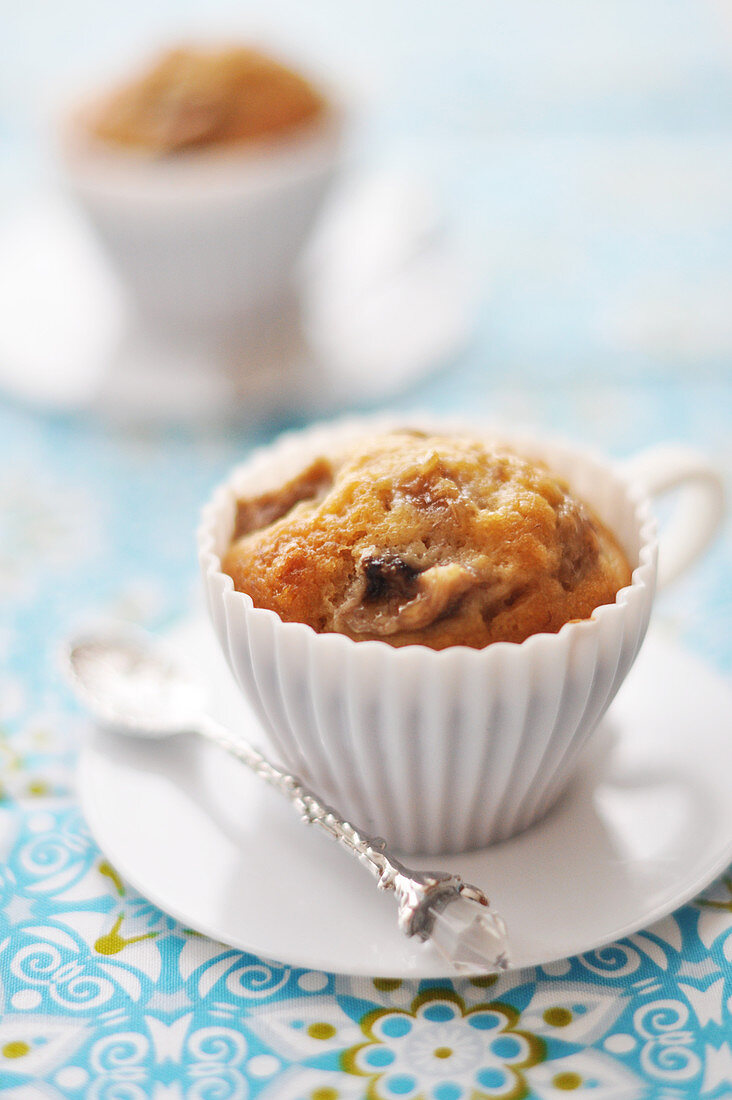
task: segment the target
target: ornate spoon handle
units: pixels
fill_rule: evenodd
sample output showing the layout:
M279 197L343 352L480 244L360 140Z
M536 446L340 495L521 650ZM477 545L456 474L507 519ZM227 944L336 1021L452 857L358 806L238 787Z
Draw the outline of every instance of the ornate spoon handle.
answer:
M481 889L462 880L459 875L438 871L417 871L407 867L388 852L385 840L370 836L345 819L295 776L278 767L247 742L235 736L208 716L203 716L195 731L243 763L253 772L288 798L305 823L317 826L357 857L359 861L375 878L380 889L394 891L397 897L399 926L406 935L416 935L423 940L432 939L437 947L458 969L479 970L502 970L509 965L505 925Z

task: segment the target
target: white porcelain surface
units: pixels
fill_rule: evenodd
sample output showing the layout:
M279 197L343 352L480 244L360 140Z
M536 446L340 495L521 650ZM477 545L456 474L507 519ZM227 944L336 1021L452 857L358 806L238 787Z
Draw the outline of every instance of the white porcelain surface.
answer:
M619 591L614 602L597 608L590 619L568 623L556 634L535 634L521 644L498 643L478 650L455 646L438 652L416 645L396 649L382 641L355 641L338 634L318 634L302 623L282 621L274 612L256 607L221 570L221 556L230 545L238 495L257 494L290 478L316 456L400 423L384 417L340 421L288 435L257 452L231 475L204 510L198 535L199 557L210 614L230 667L266 729L270 742L285 762L374 833L389 836L406 852L455 852L482 847L520 832L545 814L570 779L581 752L634 661L646 631L654 592L657 542L647 497L602 459L558 441L531 439L477 425L426 417L403 418L433 431L468 430L492 439L508 439L511 449L565 476L576 495L589 502L620 540L633 570L632 583Z
M469 333L473 306L472 277L453 246L437 229L438 216L420 182L386 173L346 180L323 218L293 296L278 307L275 317L229 334L176 339L139 323L123 289L80 213L56 195L33 196L24 205L7 212L0 223L0 387L7 395L41 408L98 411L106 415L153 420L235 419L244 422L291 413L321 415L356 403L382 400L403 390L458 351Z
M320 121L272 142L159 158L138 156L81 138L70 124L61 143L61 168L65 185L85 213L141 316L152 326L183 335L205 326L246 322L281 300L310 230L341 165L344 121L334 110Z
M732 860L732 804L728 782L732 769L732 693L723 679L677 647L652 634L571 786L543 821L518 837L488 849L456 856L413 859L414 865L451 869L485 889L508 922L516 968L539 964L590 950L652 924L694 896ZM133 886L183 922L227 944L300 966L365 975L420 978L446 975L448 969L430 947L406 939L397 929L393 898L377 891L370 877L329 839L299 823L290 806L246 771L207 744L183 740L154 744L118 739L95 732L82 751L79 787L86 816L102 851ZM259 724L236 690L205 622L194 621L177 631L171 639L208 680L213 712L254 741L259 737Z

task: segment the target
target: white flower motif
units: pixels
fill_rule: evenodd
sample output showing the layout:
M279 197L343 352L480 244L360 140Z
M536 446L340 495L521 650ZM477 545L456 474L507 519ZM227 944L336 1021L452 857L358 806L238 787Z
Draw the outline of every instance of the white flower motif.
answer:
M24 1014L20 1015L12 1014L0 1021L0 1088L18 1086L24 1078L36 1079L51 1073L68 1062L89 1036L89 1023L71 1017Z
M0 599L18 601L31 598L44 575L60 572L90 560L102 547L97 500L85 491L72 490L30 470L22 473L16 469L0 481L0 545L4 548L0 558Z
M337 996L349 996L361 1001L367 1001L383 1007L408 1007L419 993L420 982L403 979L383 978L371 979L357 976L335 975L335 991ZM467 1005L481 1003L489 999L500 999L513 988L530 985L536 981L537 973L534 967L520 970L511 970L498 974L456 979L451 985Z
M116 1032L97 1041L91 1049L89 1056L89 1066L98 1073L124 1077L134 1080L144 1077L143 1063L150 1045L146 1036L136 1032Z
M88 1058L89 1069L95 1076L84 1095L91 1100L124 1096L125 1100L147 1100L149 1076L147 1061L150 1043L146 1035L133 1031L119 1031L99 1039L91 1048Z
M595 1041L607 1032L614 1022L623 1012L629 999L619 991L605 986L564 982L538 983L529 1003L521 1014L521 1026L540 1036L557 1038L570 1043L588 1044Z
M706 1096L732 1095L732 1048L729 1043L724 1042L718 1047L709 1044L705 1045L704 1058L705 1070L702 1085L702 1094ZM726 1086L725 1093L720 1093L719 1090L722 1085Z
M247 1018L247 1027L271 1049L287 1061L298 1061L325 1054L338 1052L363 1040L363 1034L357 1024L347 1015L334 998L326 995L316 995L310 997L289 999L261 1006L252 1005Z
M337 1097L337 1100L364 1100L364 1080L338 1071L326 1071L298 1065L289 1067L275 1077L259 1095L260 1100L301 1100L305 1097L318 1097L319 1093L324 1098Z
M468 1007L460 995L449 989L436 988L417 994L409 1009L380 1009L367 1014L359 1023L365 1040L343 1053L341 1061L345 1071L369 1078L369 1095L384 1100L395 1097L445 1100L462 1096L465 1088L473 1098L490 1097L516 1098L527 1093L527 1072L546 1056L544 1041L519 1026L519 1012L509 1005L497 1000Z
M723 976L709 983L704 989L682 982L678 982L678 987L687 999L692 1008L697 1019L702 1028L706 1027L709 1023L715 1023L721 1027L723 1022L723 1004L725 981Z
M233 955L232 949L206 937L200 936L194 936L187 940L182 947L178 961L178 971L183 982L187 982L193 973L200 968L209 966L214 962L220 961L226 958L231 962Z
M648 1096L647 1081L638 1077L621 1063L589 1046L584 1050L537 1065L530 1072L531 1096L539 1100L558 1100L573 1096L595 1100L640 1100Z
M725 957L732 962L732 895L732 876L728 875L713 885L696 904L699 909L698 936L708 951L716 941L724 944Z
M681 952L683 943L683 934L678 920L675 915L671 914L650 926L647 931L661 939L676 951Z
M634 1014L634 1024L637 1034L645 1041L641 1051L641 1065L650 1076L671 1084L689 1081L698 1075L702 1068L700 1059L693 1049L694 1035L686 1026L689 1019L689 1009L683 1002L671 999L662 999L644 1005Z
M253 999L267 998L285 986L290 979L291 969L281 964L272 963L261 960L256 962L245 962L241 965L234 967L226 976L225 987L228 992L238 998Z
M248 1094L248 1085L243 1067L248 1051L247 1041L242 1033L233 1029L220 1026L210 1026L197 1029L189 1035L186 1044L186 1074L188 1081L185 1096L191 1100L203 1100L214 1096L219 1100L243 1100Z
M611 979L625 978L639 969L641 962L641 958L637 951L621 942L617 942L586 954L578 956L580 963L594 974Z
M0 677L0 722L4 723L18 716L24 708L26 703L24 687L21 678L7 674Z

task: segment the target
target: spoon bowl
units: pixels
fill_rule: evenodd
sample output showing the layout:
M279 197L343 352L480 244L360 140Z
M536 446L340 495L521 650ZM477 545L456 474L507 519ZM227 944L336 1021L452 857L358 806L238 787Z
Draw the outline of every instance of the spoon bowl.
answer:
M201 685L178 657L162 643L142 632L129 628L83 635L69 641L66 651L67 673L76 692L97 722L120 733L151 738L162 738L197 729L204 710L205 695Z
M257 748L225 729L204 712L204 689L182 662L159 641L141 631L125 628L85 634L69 642L66 651L66 666L71 685L98 723L117 732L155 740L183 733L195 733L223 749L288 798L304 822L315 825L351 852L376 880L379 888L396 893L399 927L407 935L430 941L456 969L468 972L505 969L509 964L505 924L480 889L452 874L440 871L414 871L389 854L385 840L368 836L294 776L264 757Z

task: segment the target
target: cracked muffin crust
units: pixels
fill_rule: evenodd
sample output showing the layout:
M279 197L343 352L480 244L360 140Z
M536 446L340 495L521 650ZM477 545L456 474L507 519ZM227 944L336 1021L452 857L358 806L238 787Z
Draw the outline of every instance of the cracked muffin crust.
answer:
M529 463L504 447L461 435L437 435L404 429L372 438L340 454L319 456L280 488L238 501L234 535L221 565L238 590L248 594L256 606L273 610L285 621L305 622L318 632L338 632L357 640L378 639L396 646L420 644L436 649L459 645L481 648L496 641L521 642L536 632L557 632L567 621L588 618L598 605L613 602L619 589L630 583L631 570L614 536L584 503L572 496L566 484L541 465Z

